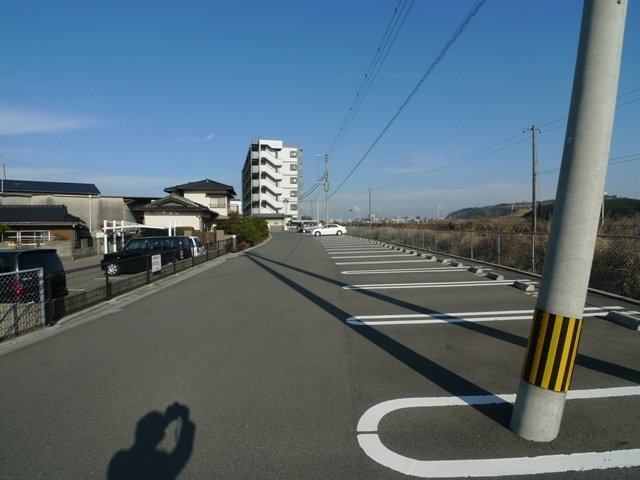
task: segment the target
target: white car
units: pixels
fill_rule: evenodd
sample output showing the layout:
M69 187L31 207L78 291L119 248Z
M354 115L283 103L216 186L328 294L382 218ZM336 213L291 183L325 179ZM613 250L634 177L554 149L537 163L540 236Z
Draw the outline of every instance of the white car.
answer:
M309 233L314 236L329 235L339 235L346 234L347 229L343 226L336 224L326 224L326 225L318 227L311 229Z
M206 249L199 238L199 237L195 236L191 236L189 237L189 241L191 248L192 252L192 256L196 257L197 256L203 255L206 253Z

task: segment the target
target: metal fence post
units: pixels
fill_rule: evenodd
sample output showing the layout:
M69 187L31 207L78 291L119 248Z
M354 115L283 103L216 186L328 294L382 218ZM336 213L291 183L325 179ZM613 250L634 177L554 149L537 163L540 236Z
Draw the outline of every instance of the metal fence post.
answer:
M474 232L472 229L471 234L470 256L473 261L474 257Z
M53 323L54 313L52 293L53 293L51 275L45 277L41 277L44 279L45 295L45 315L44 324L47 325ZM42 275L42 269L40 269L39 275Z
M109 277L105 269L104 276L105 274L105 300L108 300L112 298L112 286Z

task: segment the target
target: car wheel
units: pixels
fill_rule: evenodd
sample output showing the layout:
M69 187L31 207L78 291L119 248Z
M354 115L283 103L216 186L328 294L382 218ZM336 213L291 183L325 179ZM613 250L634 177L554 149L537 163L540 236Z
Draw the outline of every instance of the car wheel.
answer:
M119 265L115 263L110 263L106 265L106 271L107 275L114 276L120 274L121 269Z
M319 231L317 231L313 234L316 236L320 236L321 234L321 232Z
M340 236L341 234L342 236L342 231L340 230L339 229L336 233L336 235Z

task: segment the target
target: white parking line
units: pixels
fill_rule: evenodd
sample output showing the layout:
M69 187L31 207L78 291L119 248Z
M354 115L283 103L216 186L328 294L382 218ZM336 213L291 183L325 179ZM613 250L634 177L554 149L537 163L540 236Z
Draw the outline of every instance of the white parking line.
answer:
M386 252L385 254L373 255L362 255L340 256L334 256L329 258L334 259L339 259L360 258L372 258L397 257L406 257L411 256L415 257L415 255L403 253Z
M347 271L342 271L341 274L348 275L380 274L388 274L411 273L421 273L448 272L463 272L467 270L457 267L445 267L439 268L435 268L416 268L394 269L365 270Z
M344 262L336 262L335 265L363 265L384 264L407 263L434 263L422 258L415 258L411 260L388 260L366 261Z
M396 289L436 288L472 287L500 286L511 285L517 282L528 282L528 280L497 280L475 281L447 282L433 282L411 283L382 284L348 285L341 288L351 290L373 290Z
M368 253L366 254L373 253L382 253L387 254L394 253L388 250L370 250L366 249L368 250L360 250L356 251L352 250L344 250L346 251L338 250L327 250L328 255L338 254L342 255L351 254L357 254Z
M371 315L355 316L346 319L346 323L357 326L366 325L372 326L377 325L404 325L427 324L458 323L470 322L475 323L497 321L524 320L531 320L534 310L517 310L474 312L440 313L426 314ZM620 310L624 307L616 306L608 306L604 307L585 307L583 315L583 318L597 316L605 314L612 310Z
M360 419L357 428L357 436L360 446L368 456L378 463L398 472L422 478L485 477L494 477L595 470L632 467L640 466L640 449L619 450L603 452L588 452L530 457L440 460L429 461L413 459L399 454L386 447L381 441L377 432L381 419L389 413L405 408L424 408L513 403L515 399L515 394L481 396L406 398L383 402L368 409ZM572 391L568 391L567 400L619 397L640 395L640 386Z

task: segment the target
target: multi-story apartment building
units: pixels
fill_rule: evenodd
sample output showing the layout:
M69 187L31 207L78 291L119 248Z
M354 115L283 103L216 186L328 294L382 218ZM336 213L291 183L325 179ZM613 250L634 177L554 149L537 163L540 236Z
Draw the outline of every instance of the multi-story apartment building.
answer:
M302 187L301 183L302 175L302 147L285 147L282 140L271 140L259 139L252 141L242 170L242 203L243 215L261 216L267 218L297 219L299 205L298 196Z

